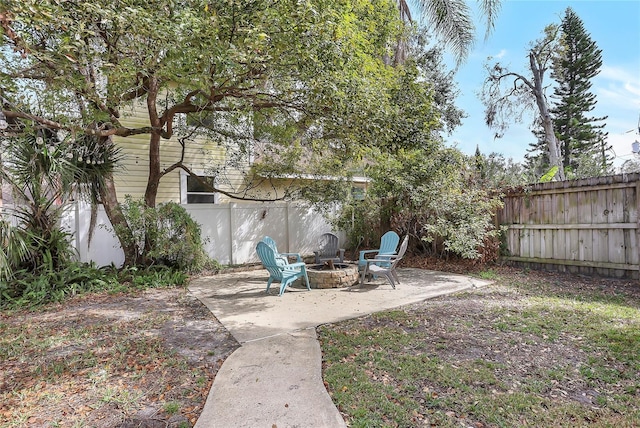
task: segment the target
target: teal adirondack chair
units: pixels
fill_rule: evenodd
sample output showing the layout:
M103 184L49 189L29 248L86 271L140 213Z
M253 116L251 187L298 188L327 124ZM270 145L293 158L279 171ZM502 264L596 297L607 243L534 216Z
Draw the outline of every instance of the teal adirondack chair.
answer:
M288 257L295 257L297 262L303 262L301 254L297 253L281 253L278 251L276 243L274 239L268 236L262 238L262 242L266 243L274 252L276 256L276 259L282 259L285 263L289 264Z
M381 241L380 248L372 250L363 250L359 252L359 257L358 266L359 270L363 270L367 264L367 254L371 254L376 253L374 258L380 261L375 264L388 266L390 264L384 262L385 256L388 256L396 254L396 250L400 239L398 234L393 231L388 231L382 236ZM386 257L387 261L388 257Z
M304 278L307 289L310 290L310 286L304 262L288 263L283 263L282 259L278 259L274 250L267 244L263 240L256 245L256 251L263 265L270 275L267 284L266 292L268 293L271 285L274 281L280 283L279 296L282 296L287 286L299 278Z

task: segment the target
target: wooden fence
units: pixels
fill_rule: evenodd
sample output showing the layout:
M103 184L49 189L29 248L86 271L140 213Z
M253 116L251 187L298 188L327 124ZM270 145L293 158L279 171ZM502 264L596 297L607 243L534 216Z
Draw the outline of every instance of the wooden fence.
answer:
M640 174L636 173L572 181L545 183L505 191L504 206L497 214L496 221L507 228L505 239L507 254L504 259L515 264L550 270L557 270L590 275L638 279L640 259L638 249L640 238L639 216L640 208Z

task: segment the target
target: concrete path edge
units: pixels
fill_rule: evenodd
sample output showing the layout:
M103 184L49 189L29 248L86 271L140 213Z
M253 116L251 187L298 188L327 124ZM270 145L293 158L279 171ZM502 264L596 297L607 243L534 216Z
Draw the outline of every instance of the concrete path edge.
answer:
M346 427L344 420L325 388L322 377L322 355L316 332L317 326L404 306L431 298L485 286L491 282L464 276L411 268L399 269L400 283L395 291L383 280L363 284L362 288L321 290L289 289L281 297L277 297L277 289L265 294L267 272L262 270L239 272L196 279L189 286L189 291L202 302L242 345L226 359L216 376L195 428L313 427L340 428Z

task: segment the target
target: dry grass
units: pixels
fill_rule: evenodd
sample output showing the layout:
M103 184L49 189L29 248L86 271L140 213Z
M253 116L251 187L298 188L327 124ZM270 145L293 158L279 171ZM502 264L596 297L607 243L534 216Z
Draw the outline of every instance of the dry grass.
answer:
M0 314L0 427L192 427L199 416L216 373L223 361L238 345L207 309L182 288L153 289L134 295L95 294L32 311L19 311Z

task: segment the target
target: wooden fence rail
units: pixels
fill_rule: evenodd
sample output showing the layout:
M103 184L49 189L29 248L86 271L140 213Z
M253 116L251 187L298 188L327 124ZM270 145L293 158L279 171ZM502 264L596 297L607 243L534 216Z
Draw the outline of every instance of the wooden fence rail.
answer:
M639 216L640 208L640 174L636 173L580 180L539 184L505 191L504 206L497 214L497 223L507 227L505 241L508 255L503 259L520 265L585 274L611 277L638 278L640 261L638 249L640 238Z

